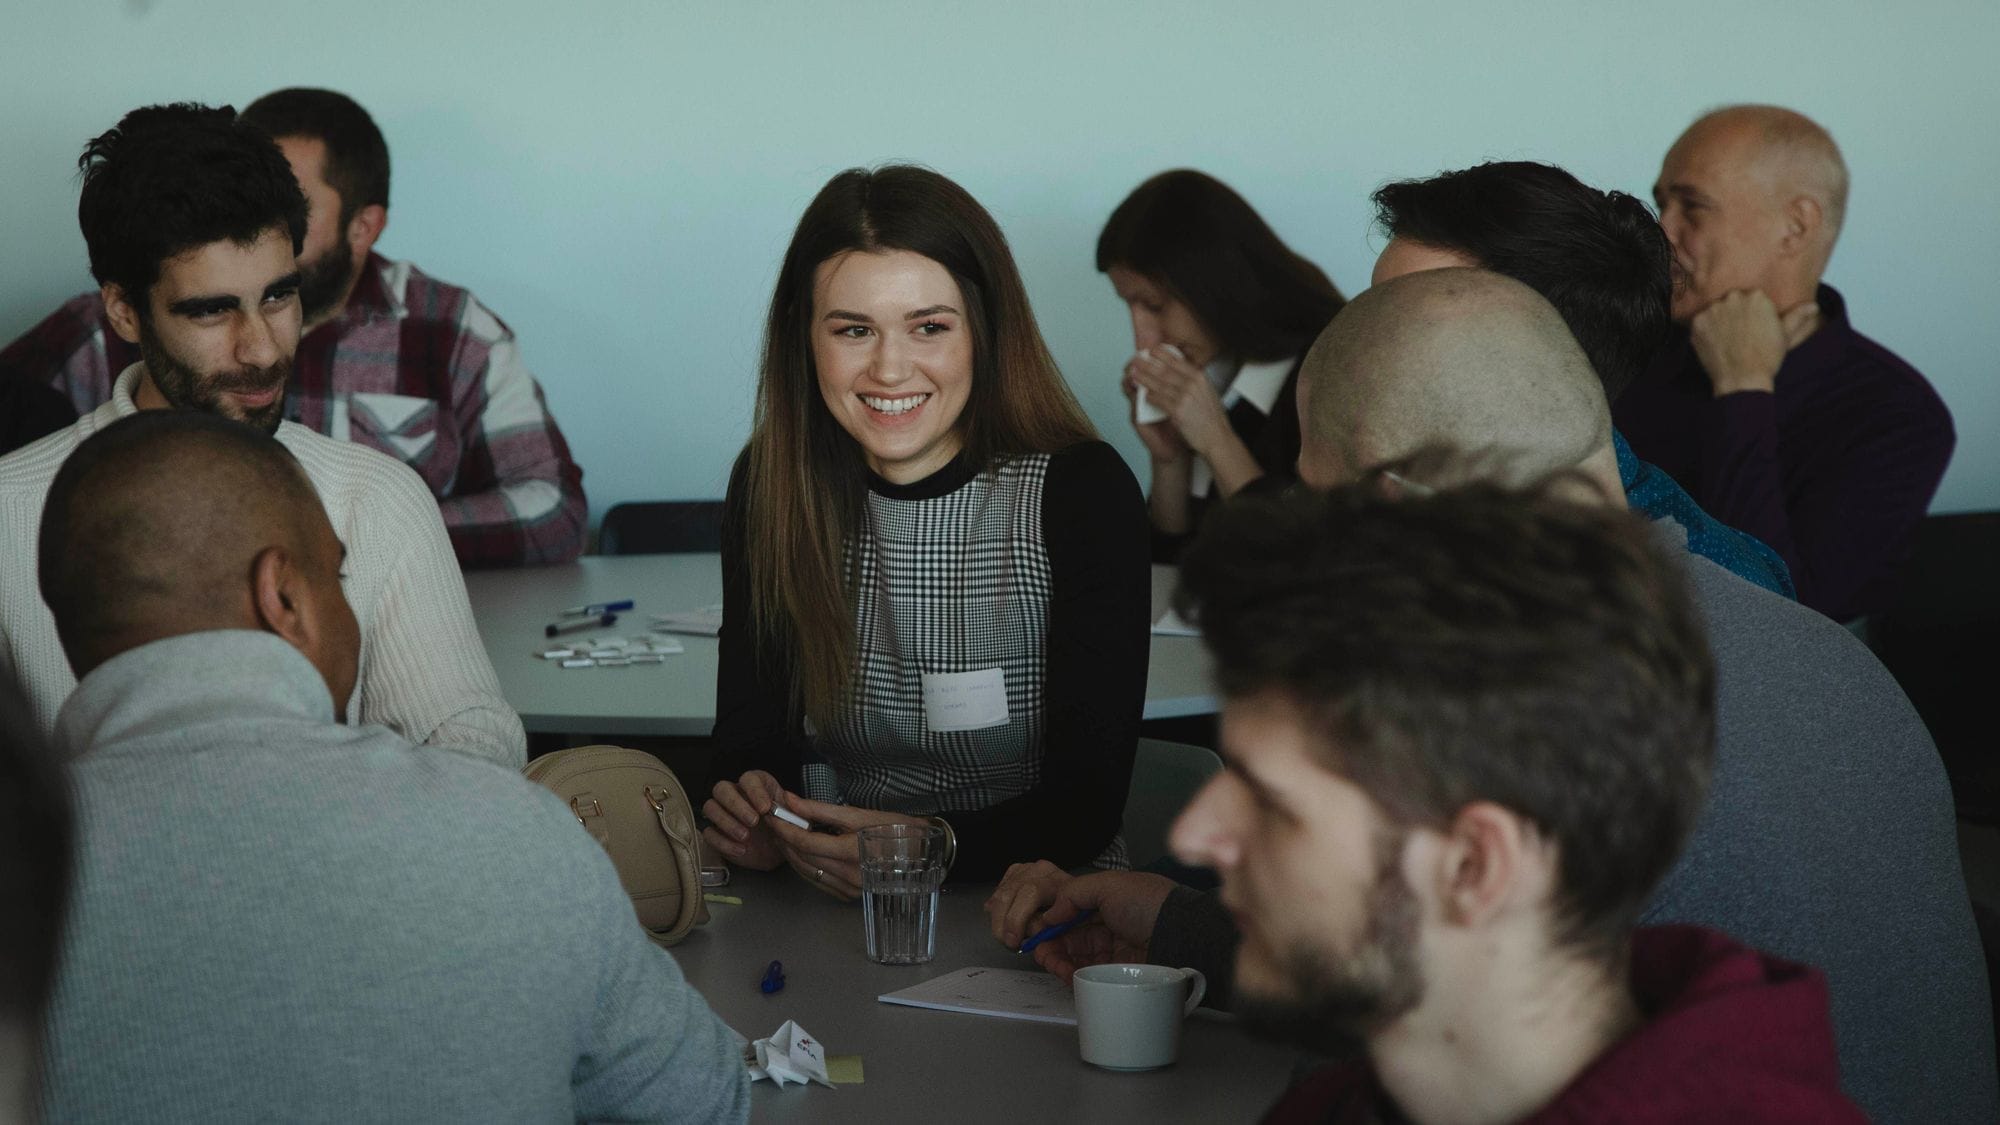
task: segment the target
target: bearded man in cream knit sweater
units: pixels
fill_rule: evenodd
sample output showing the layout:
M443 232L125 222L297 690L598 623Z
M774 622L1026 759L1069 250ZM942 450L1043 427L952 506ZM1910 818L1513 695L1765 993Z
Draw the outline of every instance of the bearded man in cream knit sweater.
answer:
M378 452L329 439L283 418L286 385L301 327L297 258L306 225L306 202L280 149L262 133L238 122L233 110L184 104L137 109L85 147L79 219L111 326L144 357L117 377L111 400L73 425L0 460L0 690L47 736L76 682L35 584L37 524L48 486L63 462L82 441L119 418L148 409L199 410L251 424L276 437L301 463L347 550L345 589L361 628L359 688L334 704L348 721L384 724L412 742L460 749L516 768L525 761L525 736L517 715L506 704L471 617L463 583L435 503L413 471Z

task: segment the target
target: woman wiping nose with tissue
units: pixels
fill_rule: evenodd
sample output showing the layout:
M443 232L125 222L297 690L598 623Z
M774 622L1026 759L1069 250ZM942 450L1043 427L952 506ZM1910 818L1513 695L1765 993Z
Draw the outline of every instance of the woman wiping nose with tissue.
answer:
M1264 475L1291 478L1300 445L1295 396L1297 371L1304 352L1345 301L1320 268L1290 250L1248 204L1228 186L1200 172L1177 169L1148 179L1116 208L1099 237L1095 261L1130 311L1136 353L1124 368L1123 387L1134 408L1132 420L1152 459L1151 517L1154 561L1173 562L1210 502L1228 497Z

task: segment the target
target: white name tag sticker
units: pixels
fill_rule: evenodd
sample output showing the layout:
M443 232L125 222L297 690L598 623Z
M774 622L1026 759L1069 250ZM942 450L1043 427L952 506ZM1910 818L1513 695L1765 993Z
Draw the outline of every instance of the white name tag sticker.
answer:
M928 729L941 732L975 730L1004 725L1010 721L1003 669L995 667L971 672L922 674L922 689Z

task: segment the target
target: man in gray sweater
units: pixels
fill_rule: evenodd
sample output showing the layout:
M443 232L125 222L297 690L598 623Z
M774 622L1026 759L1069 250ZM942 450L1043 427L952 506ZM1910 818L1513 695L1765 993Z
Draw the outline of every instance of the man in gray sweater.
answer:
M1716 763L1708 803L1679 862L1656 891L1640 923L1690 922L1717 928L1750 945L1826 971L1846 1093L1876 1120L1898 1122L1991 1122L2000 1117L1987 980L1957 854L1950 792L1928 732L1891 677L1851 633L1823 617L1690 554L1687 569L1708 626L1718 674ZM1500 476L1574 472L1611 497L1623 497L1603 394L1577 346L1547 303L1518 282L1476 269L1439 269L1384 282L1350 303L1309 353L1301 373L1302 482L1328 488L1386 468L1418 487L1457 483L1428 474L1414 455L1441 446L1492 454L1483 464ZM1214 899L1140 872L1069 877L1040 863L1018 867L995 893L990 909L1001 941L1093 906L1100 921L1036 949L1037 961L1058 972L1114 957L1201 968L1225 1003L1236 932Z
M555 797L500 766L465 754L420 750L385 728L340 726L334 705L357 677L358 628L341 590L343 548L299 465L279 442L241 424L196 412L141 412L85 440L54 480L40 530L39 579L80 684L58 717L57 747L69 758L81 819L76 892L48 1029L44 1102L49 1121L739 1121L748 1119L748 1075L729 1033L667 955L643 937L609 860Z

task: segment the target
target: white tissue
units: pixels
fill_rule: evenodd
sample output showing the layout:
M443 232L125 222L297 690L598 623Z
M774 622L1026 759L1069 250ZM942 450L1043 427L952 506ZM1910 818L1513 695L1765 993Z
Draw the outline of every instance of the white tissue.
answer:
M830 1089L834 1088L828 1076L822 1045L790 1019L768 1037L749 1043L745 1058L753 1081L768 1078L780 1087L789 1082L802 1084L815 1082Z

